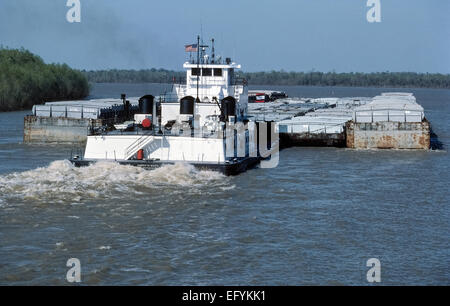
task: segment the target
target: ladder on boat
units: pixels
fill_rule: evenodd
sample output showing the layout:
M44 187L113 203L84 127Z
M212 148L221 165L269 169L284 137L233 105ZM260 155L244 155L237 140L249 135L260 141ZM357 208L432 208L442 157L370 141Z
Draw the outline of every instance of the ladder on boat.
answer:
M125 149L125 160L128 160L134 156L139 150L144 148L147 145L154 140L154 136L151 134L145 134L138 138L138 139Z

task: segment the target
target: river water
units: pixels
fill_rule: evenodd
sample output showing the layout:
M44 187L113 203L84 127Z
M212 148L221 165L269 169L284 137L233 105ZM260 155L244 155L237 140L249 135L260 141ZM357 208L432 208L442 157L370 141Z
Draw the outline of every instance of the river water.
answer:
M383 150L364 151L332 148L292 148L281 151L279 167L272 169L255 169L235 177L226 177L215 172L197 171L188 165L179 164L150 171L107 163L101 163L85 168L73 168L66 159L72 149L66 146L22 144L23 112L0 113L0 285L66 285L67 260L74 257L80 259L82 284L217 285L366 285L367 259L378 258L381 263L381 285L415 284L450 285L450 216L449 199L450 161L447 149L450 145L450 90L408 89L416 95L444 146L444 150L427 152ZM374 96L384 91L400 91L395 89L308 87L268 87L285 91L291 96L314 97ZM159 93L168 86L161 84L96 84L91 97L119 96L124 91L130 96Z

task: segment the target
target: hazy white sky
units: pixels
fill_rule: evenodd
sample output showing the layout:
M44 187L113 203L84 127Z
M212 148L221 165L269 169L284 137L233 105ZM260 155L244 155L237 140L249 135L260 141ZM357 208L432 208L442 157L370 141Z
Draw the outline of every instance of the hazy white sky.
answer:
M0 0L0 45L11 47L23 47L37 53L47 62L64 62L75 68L86 69L126 68L133 69L162 68L180 70L185 59L184 45L195 42L196 35L202 31L205 42L213 36L216 40L216 52L224 56L229 56L241 63L245 71L277 70L282 69L289 71L329 71L344 72L405 71L450 73L450 0L381 0L382 23L367 23L367 0L199 0L166 0L162 1L146 0L81 0L81 23L67 23L66 18L66 0Z

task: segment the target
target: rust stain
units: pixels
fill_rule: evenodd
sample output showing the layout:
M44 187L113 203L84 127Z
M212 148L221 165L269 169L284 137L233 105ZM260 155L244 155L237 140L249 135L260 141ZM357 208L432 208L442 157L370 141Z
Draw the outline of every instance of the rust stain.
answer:
M376 142L376 148L383 149L389 149L398 147L397 141L391 136L387 135L386 135L384 136L383 136L379 139Z
M345 128L346 146L348 148L355 148L355 143L354 130L355 126L353 122L352 121L348 121L350 122L347 122Z
M429 149L430 145L430 139L429 135L423 135L420 137L419 138L418 142L421 148L424 149Z

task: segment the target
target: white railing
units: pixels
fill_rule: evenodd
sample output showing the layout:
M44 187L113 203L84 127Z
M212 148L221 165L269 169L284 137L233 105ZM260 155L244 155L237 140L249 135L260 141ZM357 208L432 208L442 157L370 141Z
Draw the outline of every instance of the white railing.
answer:
M203 85L224 86L227 86L227 80L223 77L203 77L203 79L200 79L199 84L200 86ZM197 82L197 78L196 76L194 77L190 77L190 80L191 86L196 86Z
M377 108L379 109L357 110L354 112L353 119L356 122L367 123L382 122L380 121L389 122L421 122L424 117L424 113L418 110L414 110L389 108Z
M96 107L88 107L81 105L77 106L57 105L34 105L32 108L32 113L34 116L49 117L56 117L69 118L84 119L82 118L91 119L97 119L100 115L101 110Z
M154 138L152 134L145 134L138 138L138 139L125 149L125 160L127 160L134 156L138 151L151 142Z
M299 134L297 133L319 134L336 133L336 128L340 129L342 127L342 131L338 132L340 133L343 131L344 125L345 127L345 122L341 123L334 123L312 122L290 122L288 123L283 123L277 124L277 129L278 133ZM289 129L288 127L286 132L282 131L280 131L280 126L287 126L285 127L292 126L300 126L304 127L307 126L304 131L298 132L293 132L293 129ZM322 125L322 127L315 128L311 128L311 125ZM327 129L328 127L328 131L327 133Z

